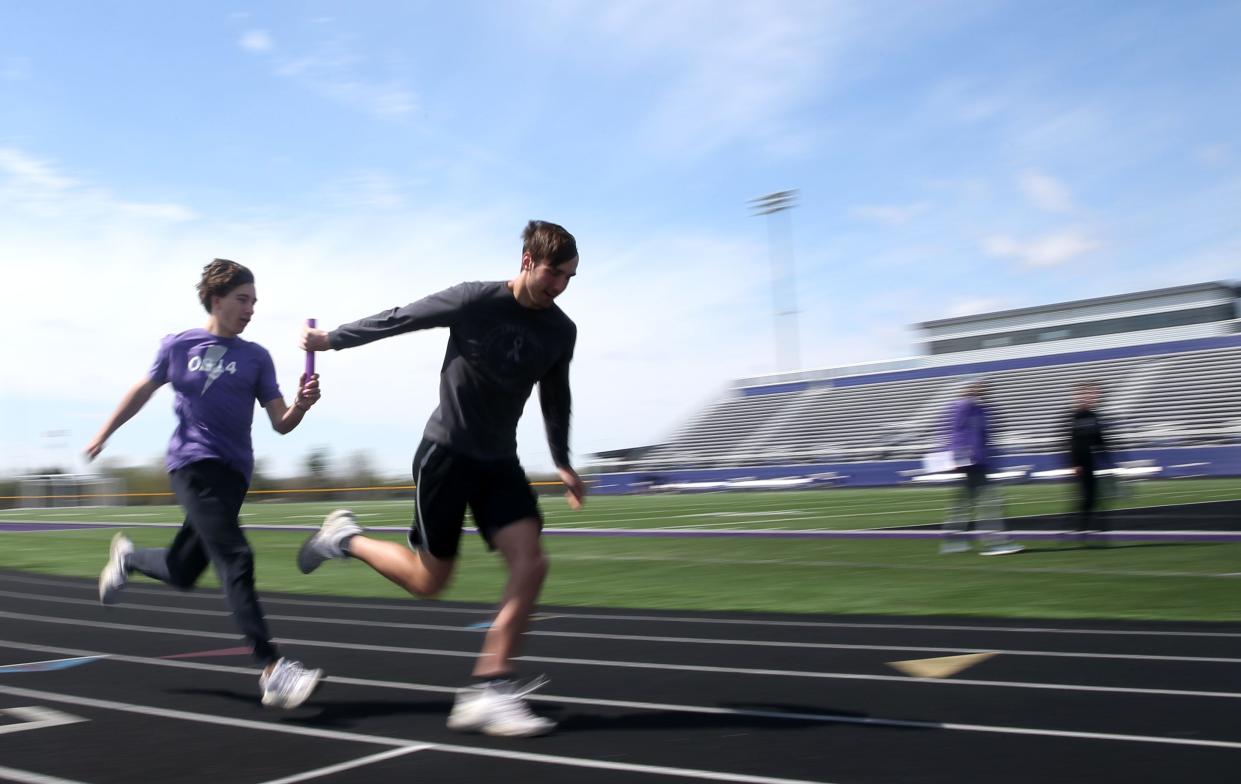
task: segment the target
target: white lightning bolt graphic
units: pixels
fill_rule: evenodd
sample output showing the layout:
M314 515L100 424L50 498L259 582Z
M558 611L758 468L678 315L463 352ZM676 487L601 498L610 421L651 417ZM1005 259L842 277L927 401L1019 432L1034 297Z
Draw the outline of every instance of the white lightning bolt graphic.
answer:
M208 348L204 353L202 363L203 369L208 372L208 376L206 380L201 394L205 394L208 389L214 382L224 371L224 364L222 360L228 349L224 346L216 345Z

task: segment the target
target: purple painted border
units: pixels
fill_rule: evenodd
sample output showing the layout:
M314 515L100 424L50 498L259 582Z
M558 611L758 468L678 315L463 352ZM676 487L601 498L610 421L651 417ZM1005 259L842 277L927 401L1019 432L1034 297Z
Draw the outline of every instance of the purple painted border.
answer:
M938 539L944 534L939 530L855 529L851 530L687 530L665 529L545 529L544 534L549 536L584 537L708 538L713 539L739 538L806 539ZM1118 531L1105 535L1088 535L1086 541L1241 542L1241 531ZM126 528L126 524L108 523L54 523L0 522L0 533L13 533L43 531L78 530L97 528ZM1061 531L1032 531L1011 528L1010 535L1025 540L1059 540L1082 541L1076 533ZM315 531L319 526L244 525L247 530L281 531ZM406 526L387 526L368 529L387 532L405 532ZM177 528L179 524L170 524L158 527ZM466 528L465 533L476 533L476 529Z

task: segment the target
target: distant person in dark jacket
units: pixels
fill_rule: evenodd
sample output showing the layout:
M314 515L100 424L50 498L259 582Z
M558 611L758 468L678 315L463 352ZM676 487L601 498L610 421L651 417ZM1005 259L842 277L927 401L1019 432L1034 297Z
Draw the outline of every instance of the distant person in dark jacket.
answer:
M967 534L978 522L984 530L982 555L999 555L1019 552L1024 548L1013 543L1004 529L1001 504L997 491L988 481L988 472L994 467L991 443L990 413L984 402L985 382L977 377L963 384L961 396L949 407L945 425L947 448L952 454L952 462L965 479L945 528L945 539L941 547L943 553L968 551L970 545Z
M1105 525L1096 514L1099 497L1099 487L1098 470L1110 467L1110 458L1104 423L1096 411L1100 394L1099 384L1092 382L1083 382L1076 387L1074 395L1074 407L1066 425L1068 462L1074 473L1078 496L1077 513L1077 529L1080 534L1103 529Z

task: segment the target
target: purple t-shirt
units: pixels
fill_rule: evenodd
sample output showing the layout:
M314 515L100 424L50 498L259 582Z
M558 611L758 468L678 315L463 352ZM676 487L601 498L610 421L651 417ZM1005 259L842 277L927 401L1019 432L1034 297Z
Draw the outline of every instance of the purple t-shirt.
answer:
M219 460L240 473L249 481L254 463L251 433L255 402L264 404L281 397L271 356L262 346L239 338L218 337L203 329L197 328L163 338L149 376L156 384L170 383L175 391L175 411L178 423L169 443L166 465L170 472L203 459Z
M989 416L988 408L977 399L967 396L954 401L949 408L946 424L948 447L953 453L957 466L976 465L986 468L991 468L991 450Z

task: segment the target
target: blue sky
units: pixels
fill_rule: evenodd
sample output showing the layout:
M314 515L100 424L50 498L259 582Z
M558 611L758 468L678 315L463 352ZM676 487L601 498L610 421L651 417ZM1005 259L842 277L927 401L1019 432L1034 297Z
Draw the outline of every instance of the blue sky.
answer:
M258 275L259 312L245 335L271 349L287 393L298 374L297 324L311 314L330 326L410 301L460 280L509 278L518 268L520 227L534 217L561 222L580 239L581 272L560 303L579 325L573 446L577 454L656 441L735 378L776 371L767 227L747 212L747 200L784 187L801 190L792 225L803 367L819 367L911 355L914 323L937 317L1235 277L1241 252L1241 46L1241 4L1110 2L552 2L24 3L0 0L0 251L7 279L0 296L7 360L0 394L1 474L71 459L148 365L161 335L203 323L192 288L204 262L218 255L247 263ZM325 401L295 434L279 438L256 419L256 452L274 474L295 470L311 447L327 445L342 467L361 450L387 475L404 472L435 398L444 335L424 332L321 358ZM172 426L171 395L165 389L111 441L106 455L131 463L157 460ZM521 455L531 470L550 465L534 405L519 432Z

